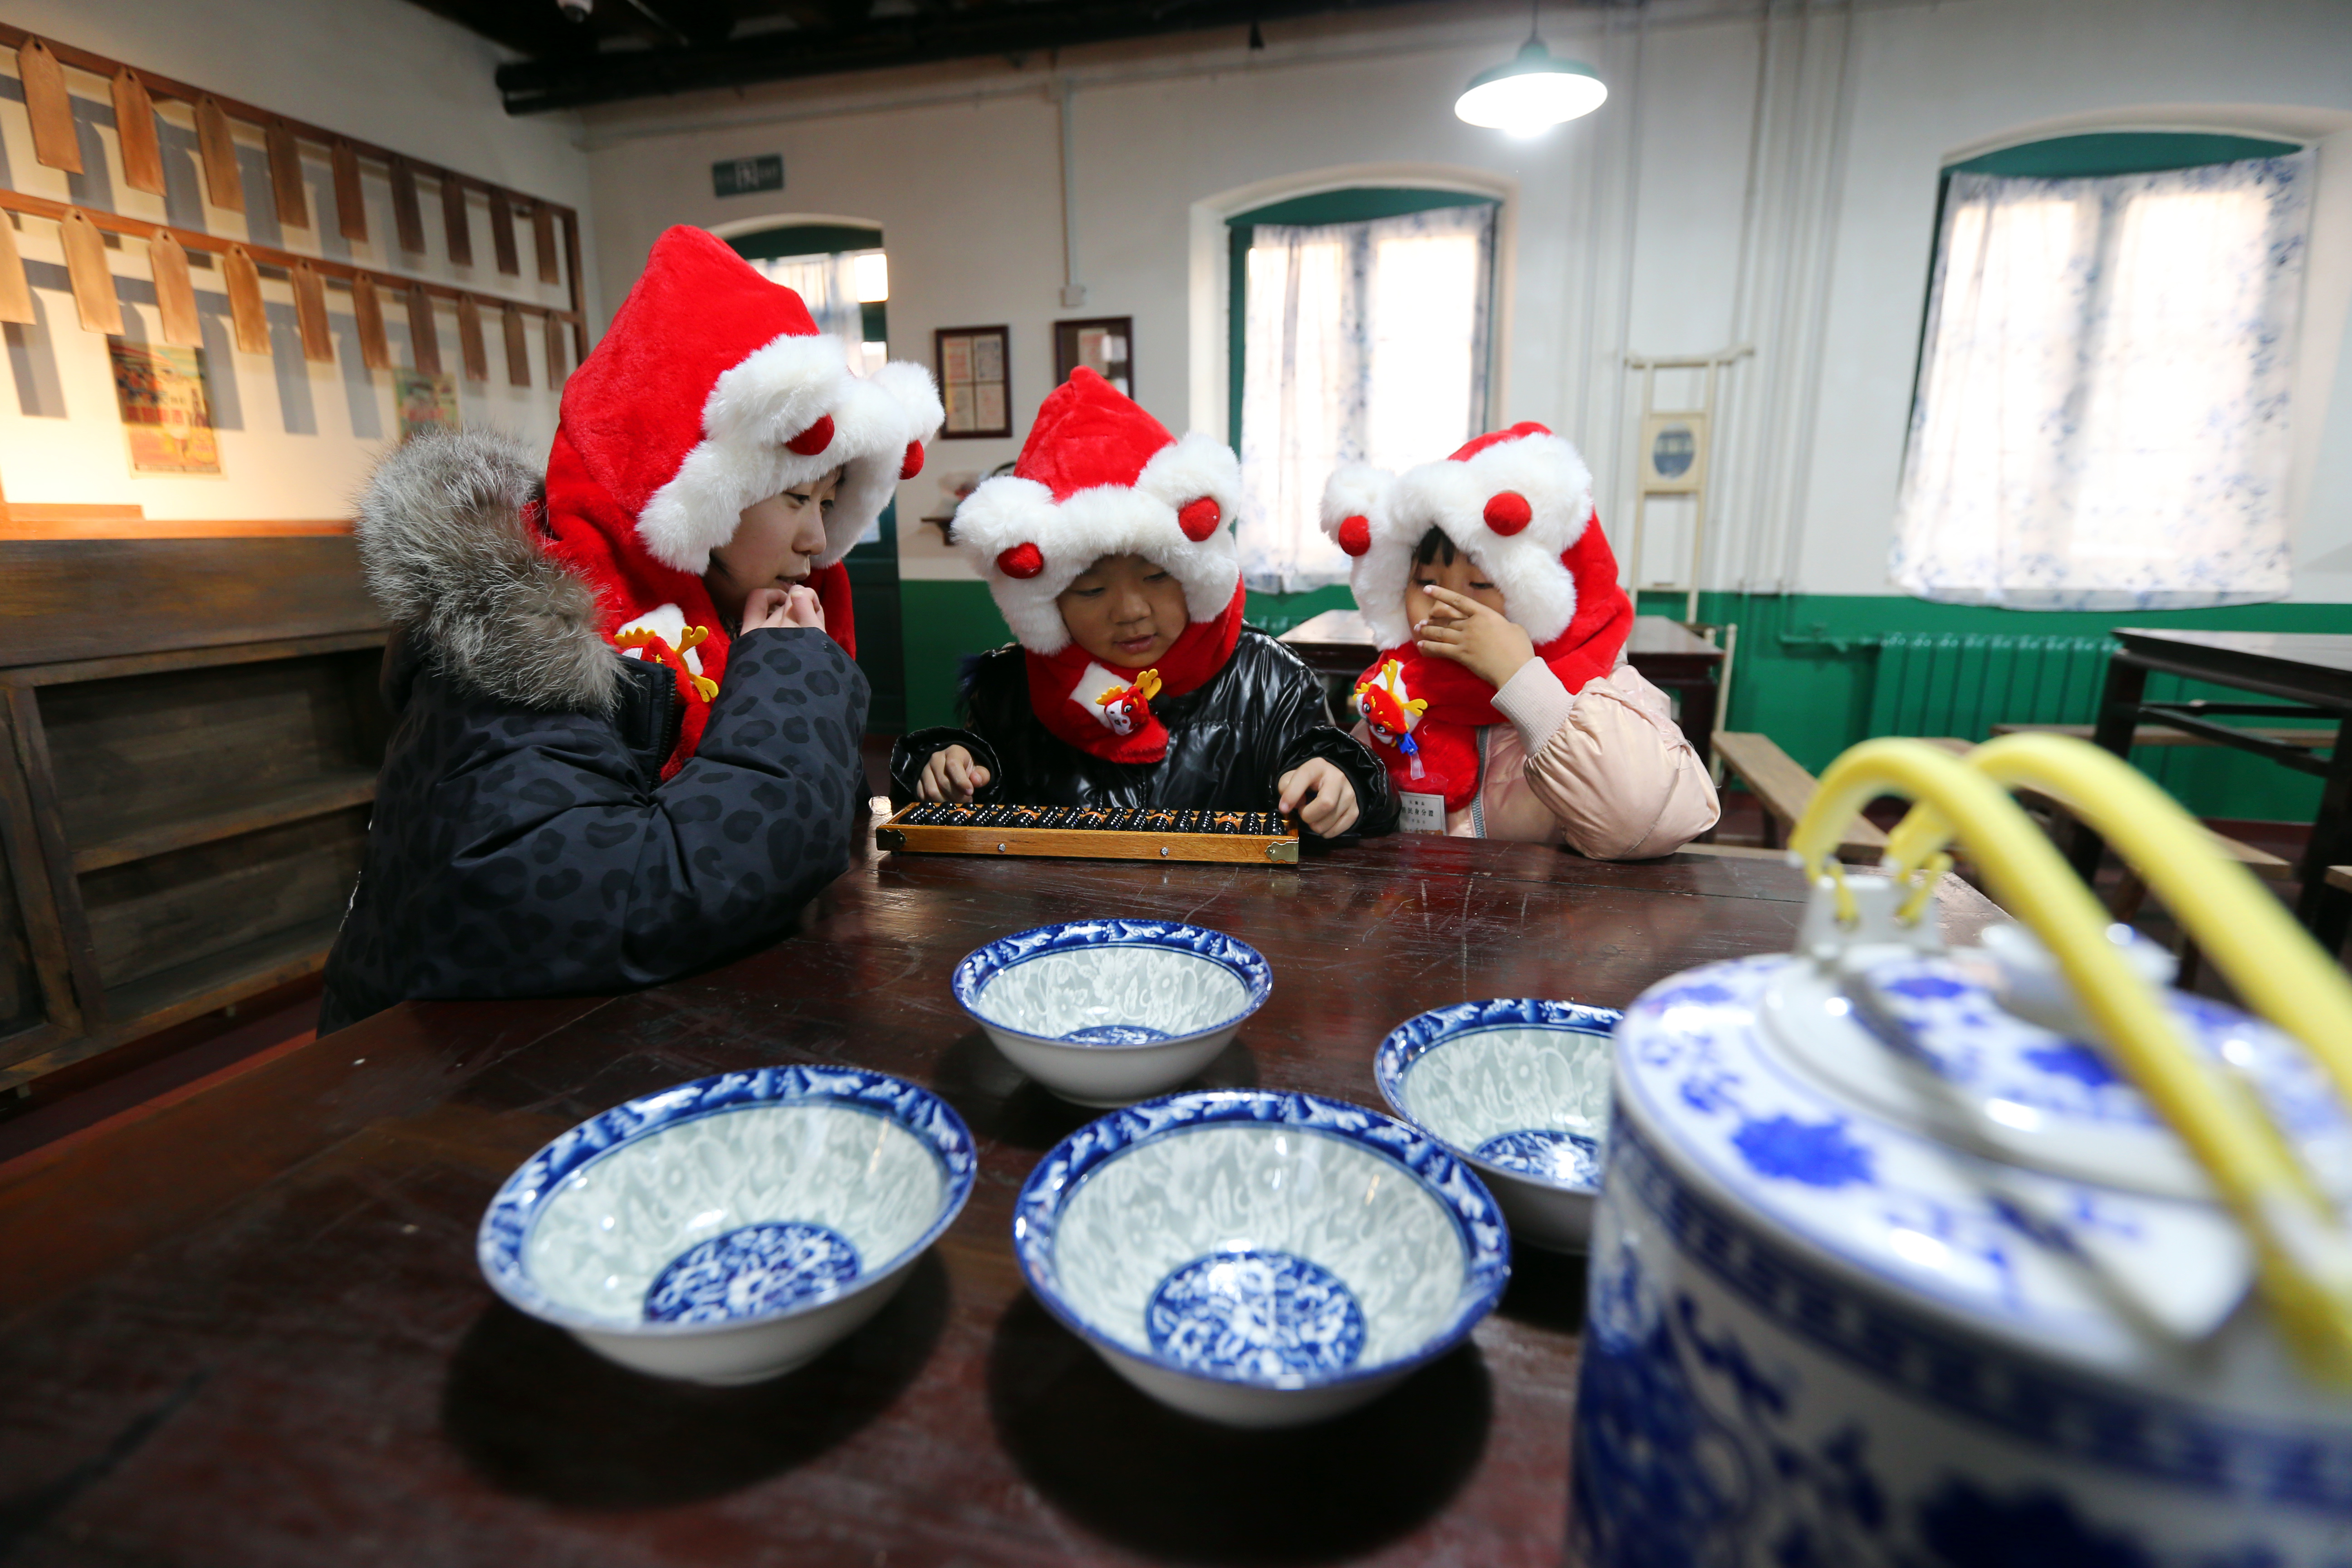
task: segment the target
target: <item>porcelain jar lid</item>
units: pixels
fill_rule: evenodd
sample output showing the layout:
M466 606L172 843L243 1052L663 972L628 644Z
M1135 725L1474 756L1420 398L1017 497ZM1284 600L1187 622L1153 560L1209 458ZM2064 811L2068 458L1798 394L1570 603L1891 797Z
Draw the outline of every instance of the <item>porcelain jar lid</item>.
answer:
M1617 1033L1619 1115L1733 1213L1893 1290L2021 1341L2094 1362L2137 1363L2148 1348L2150 1325L2175 1341L2200 1341L2226 1319L2252 1284L2252 1250L2177 1136L2087 1037L2045 954L2021 928L1994 928L1980 947L1944 951L1928 931L1900 926L1892 912L1903 890L1880 878L1848 878L1864 915L1856 929L1841 932L1818 898L1798 952L1712 964L1664 981L1636 1002ZM2339 1203L2352 1197L2352 1119L2300 1046L2261 1021L2203 997L2168 992L2175 1019L2219 1073L2237 1074L2265 1101L2308 1168ZM2168 978L2170 961L2159 952L2135 959Z

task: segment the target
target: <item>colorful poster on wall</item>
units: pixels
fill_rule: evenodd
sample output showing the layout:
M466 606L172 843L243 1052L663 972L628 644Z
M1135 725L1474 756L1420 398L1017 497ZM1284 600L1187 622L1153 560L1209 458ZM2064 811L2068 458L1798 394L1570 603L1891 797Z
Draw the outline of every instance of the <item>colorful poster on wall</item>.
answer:
M109 344L121 417L125 427L132 472L141 473L218 476L222 471L217 437L210 416L203 350L132 342L110 337Z
M460 421L456 378L447 373L428 373L397 368L394 373L394 385L398 412L400 437L403 441L421 430L459 428Z

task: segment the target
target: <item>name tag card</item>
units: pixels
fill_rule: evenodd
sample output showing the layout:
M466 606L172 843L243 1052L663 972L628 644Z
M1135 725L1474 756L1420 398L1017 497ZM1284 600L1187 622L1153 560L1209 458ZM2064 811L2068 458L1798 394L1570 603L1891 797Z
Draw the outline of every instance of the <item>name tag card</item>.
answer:
M1401 809L1400 827L1402 832L1444 834L1446 830L1444 801L1443 795L1400 792Z

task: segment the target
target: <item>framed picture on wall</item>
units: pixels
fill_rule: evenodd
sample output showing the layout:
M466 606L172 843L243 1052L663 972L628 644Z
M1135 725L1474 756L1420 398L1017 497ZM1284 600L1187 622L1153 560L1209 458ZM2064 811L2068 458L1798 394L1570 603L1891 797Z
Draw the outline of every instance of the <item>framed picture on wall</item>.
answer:
M1132 342L1132 317L1067 321L1055 323L1056 385L1066 380L1074 370L1082 365L1096 371L1123 395L1133 396Z
M935 331L935 370L947 413L942 436L948 438L1009 437L1012 432L1006 325L940 329Z
M1651 413L1644 420L1642 435L1640 483L1645 493L1687 493L1698 490L1705 483L1708 416L1703 412Z

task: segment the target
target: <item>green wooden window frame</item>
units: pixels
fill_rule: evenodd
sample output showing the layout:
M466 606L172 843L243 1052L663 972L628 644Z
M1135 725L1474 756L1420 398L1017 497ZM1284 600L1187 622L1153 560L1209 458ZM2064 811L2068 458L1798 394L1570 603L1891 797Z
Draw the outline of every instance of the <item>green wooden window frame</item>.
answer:
M1285 200L1229 216L1229 282L1228 323L1229 392L1228 413L1229 443L1236 452L1240 451L1246 359L1247 257L1257 224L1305 226L1362 222L1452 207L1500 205L1498 197L1473 192L1430 188L1346 187ZM1496 267L1489 276L1490 310ZM1491 362L1481 373L1491 378Z

